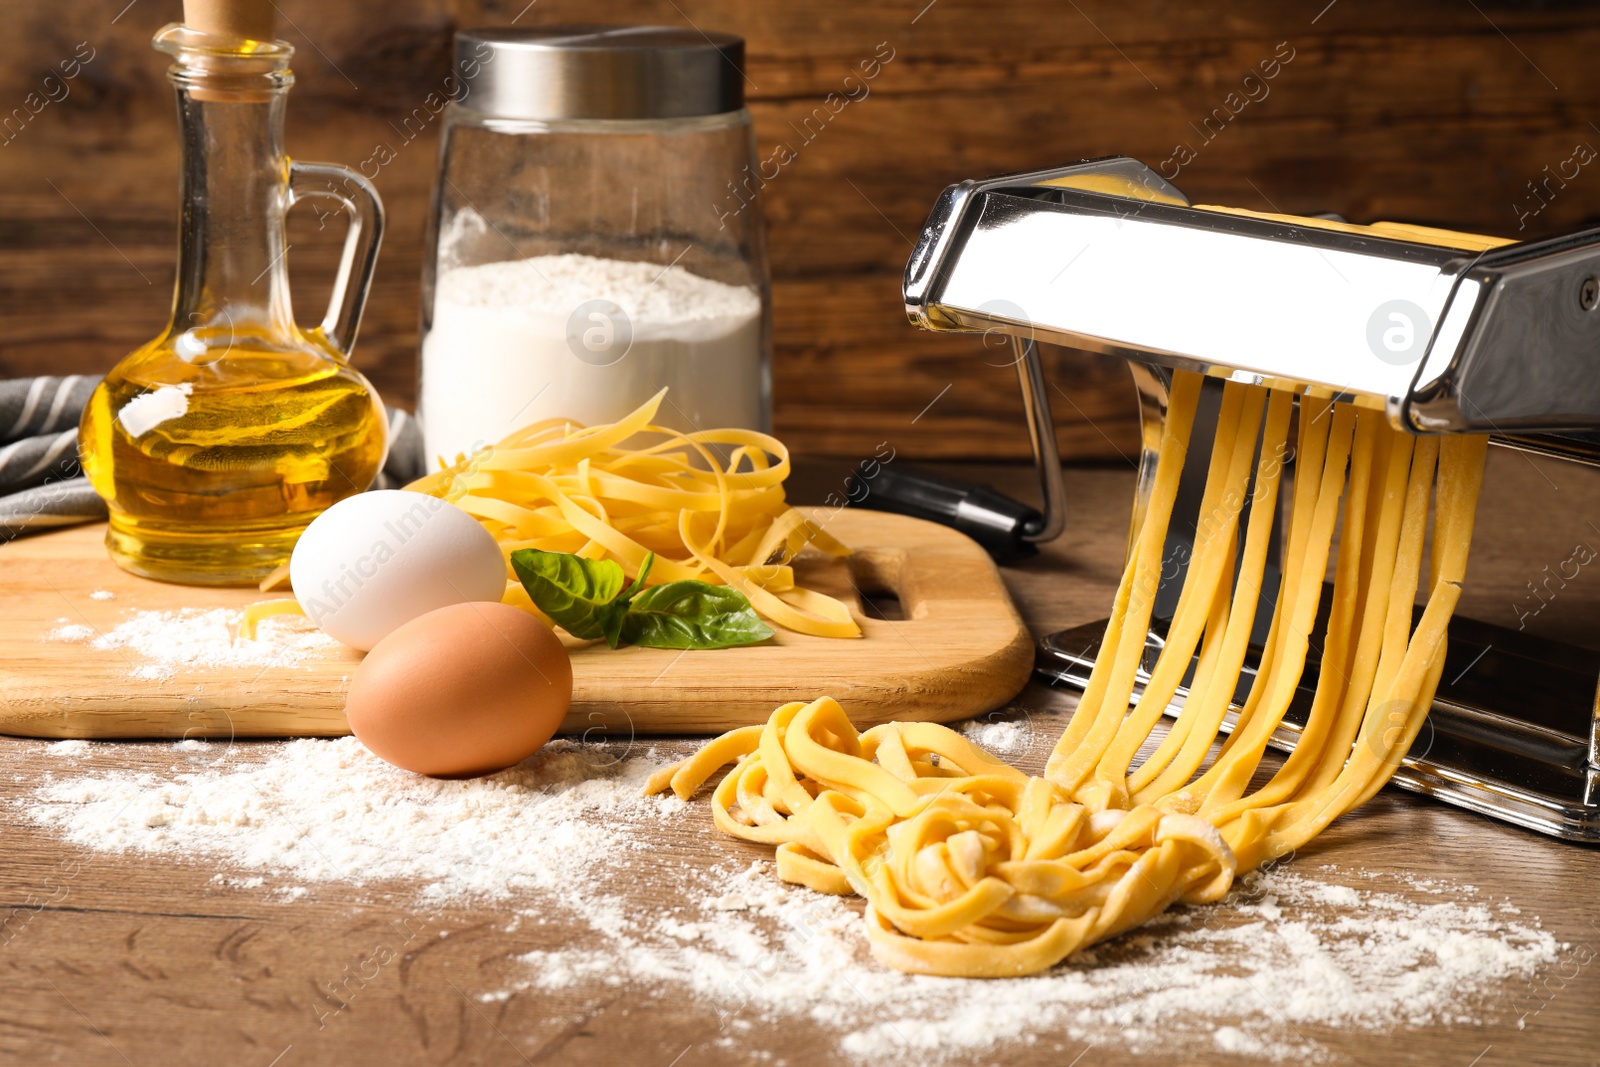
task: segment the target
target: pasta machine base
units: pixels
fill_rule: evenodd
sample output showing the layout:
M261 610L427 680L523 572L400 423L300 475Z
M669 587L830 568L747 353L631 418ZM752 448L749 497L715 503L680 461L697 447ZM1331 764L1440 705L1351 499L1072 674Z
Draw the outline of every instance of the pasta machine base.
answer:
M1527 636L1516 631L1458 617L1452 621L1445 669L1429 718L1392 781L1396 786L1528 828L1573 841L1600 843L1600 773L1587 764L1594 678L1600 671L1600 653ZM1086 685L1105 631L1105 620L1046 636L1039 642L1036 671L1045 681L1081 689ZM1314 692L1318 664L1314 650L1299 688L1271 747L1288 753L1294 749ZM1223 732L1230 732L1254 676L1260 648L1252 647L1233 705L1224 720ZM1151 632L1133 696L1139 698L1164 641L1161 632ZM1182 713L1189 675L1164 713L1173 718ZM1520 708L1515 718L1493 709Z

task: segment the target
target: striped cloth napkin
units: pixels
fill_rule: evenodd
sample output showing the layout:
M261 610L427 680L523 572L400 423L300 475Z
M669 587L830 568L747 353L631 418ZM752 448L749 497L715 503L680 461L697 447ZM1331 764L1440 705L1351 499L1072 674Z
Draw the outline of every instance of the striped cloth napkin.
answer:
M0 544L22 534L68 525L106 519L106 507L83 475L76 448L79 418L99 378L75 376L0 380ZM421 434L414 418L403 410L389 408L390 451L374 488L395 488L416 479L424 472Z

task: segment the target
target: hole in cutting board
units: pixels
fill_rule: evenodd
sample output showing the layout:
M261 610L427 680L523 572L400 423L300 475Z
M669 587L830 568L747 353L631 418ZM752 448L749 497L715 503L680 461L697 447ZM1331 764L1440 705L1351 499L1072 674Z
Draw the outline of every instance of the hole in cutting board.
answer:
M849 560L849 570L854 587L858 594L862 616L866 618L887 621L903 621L908 618L898 592L892 585L891 578L896 572L882 561L863 556L856 556Z
M815 556L805 556L795 562L795 576L798 583L841 600L866 619L885 621L905 621L914 618L914 612L908 612L894 584L899 580L899 554L877 552L866 548L845 559L832 559Z
M906 619L903 606L897 595L893 591L871 592L863 589L860 597L862 613L866 618L889 621L902 621Z

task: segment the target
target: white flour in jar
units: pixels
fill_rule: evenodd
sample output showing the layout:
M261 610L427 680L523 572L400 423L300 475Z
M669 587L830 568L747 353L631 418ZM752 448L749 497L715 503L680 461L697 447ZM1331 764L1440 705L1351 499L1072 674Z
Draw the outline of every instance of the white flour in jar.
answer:
M766 421L761 302L757 290L709 280L680 267L566 254L448 268L438 278L431 325L422 345L420 415L428 464L494 443L513 430L546 418L562 418L589 425L616 420L666 386L670 390L657 421L684 430L736 427L764 429Z

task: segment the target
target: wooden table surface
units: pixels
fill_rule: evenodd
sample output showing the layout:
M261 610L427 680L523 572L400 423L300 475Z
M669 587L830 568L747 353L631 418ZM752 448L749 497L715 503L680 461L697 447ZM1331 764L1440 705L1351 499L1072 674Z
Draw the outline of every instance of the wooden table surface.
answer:
M545 925L507 922L530 901L421 907L406 887L318 883L300 900L212 881L219 869L204 857L141 857L80 849L21 817L15 803L67 768L36 740L0 739L8 773L0 777L0 849L0 1062L150 1065L204 1063L291 1067L300 1064L640 1064L656 1067L748 1062L827 1063L832 1054L796 1026L745 1026L726 1031L715 1007L682 995L639 1000L593 977L557 991L492 997L511 980L522 952L596 941L601 935L552 915ZM1476 1024L1364 1033L1320 1031L1313 1036L1334 1063L1402 1062L1487 1067L1498 1063L1600 1065L1600 851L1560 843L1390 789L1304 850L1291 865L1465 882L1536 917L1566 946L1532 982L1513 983L1493 997ZM1124 543L1132 473L1122 468L1068 470L1072 512L1068 536L1035 560L1005 572L1010 588L1036 634L1102 616L1109 601ZM1142 1057L1111 1039L1088 1045L1044 1032L1033 1041L985 1050L974 1062L1098 1065L1238 1061L1206 1045L1178 1057ZM657 858L664 869L766 857L766 850L727 840L714 832L708 807L699 803L687 818L662 832ZM171 774L193 758L164 743L102 744L73 770L136 768ZM334 1018L322 988L390 942L397 953ZM1072 697L1034 683L1015 702L1053 735ZM819 466L801 477L797 499L821 500L837 476ZM1029 473L1016 467L983 471L1011 492L1026 493ZM1513 572L1515 566L1486 551L1474 563ZM664 908L673 904L670 879L656 891ZM242 741L234 757L257 758ZM659 747L686 753L688 740Z

